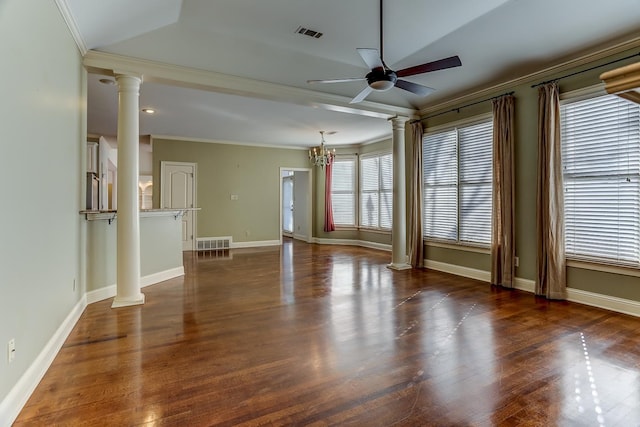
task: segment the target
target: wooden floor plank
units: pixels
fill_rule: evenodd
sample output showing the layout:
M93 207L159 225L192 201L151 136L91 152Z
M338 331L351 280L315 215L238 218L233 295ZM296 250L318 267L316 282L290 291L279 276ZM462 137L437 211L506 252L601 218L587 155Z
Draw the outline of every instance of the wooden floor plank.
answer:
M15 426L86 425L177 426L340 425L371 426L640 426L640 319L574 303L543 300L521 291L496 288L482 282L428 270L393 271L386 268L390 254L364 248L318 245L286 240L282 247L230 250L224 257L185 253L185 276L145 288L146 305L111 310L109 300L88 306L48 371L16 420Z

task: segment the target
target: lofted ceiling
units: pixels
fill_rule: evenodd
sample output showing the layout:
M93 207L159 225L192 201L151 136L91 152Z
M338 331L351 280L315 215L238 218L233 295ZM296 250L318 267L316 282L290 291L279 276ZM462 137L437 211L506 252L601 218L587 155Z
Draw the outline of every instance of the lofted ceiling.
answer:
M609 2L590 0L387 0L384 5L384 58L387 65L396 70L458 54L463 66L406 78L437 90L425 99L397 88L384 92L373 92L362 105L347 103L367 85L364 81L309 85L306 80L363 77L368 71L355 49L359 47L379 48L379 0L135 0L58 0L65 4L79 44L97 58L131 58L195 70L220 84L206 85L145 76L140 99L141 107L152 107L158 112L151 116L141 115L140 133L240 143L305 147L319 143L319 130L338 131L326 139L329 144L360 144L389 137L392 129L384 118L417 110L534 72L624 41L637 40L640 20L640 0L613 0ZM116 135L117 87L98 83L104 75L90 74L88 84L88 133ZM299 26L323 33L319 39L295 33Z

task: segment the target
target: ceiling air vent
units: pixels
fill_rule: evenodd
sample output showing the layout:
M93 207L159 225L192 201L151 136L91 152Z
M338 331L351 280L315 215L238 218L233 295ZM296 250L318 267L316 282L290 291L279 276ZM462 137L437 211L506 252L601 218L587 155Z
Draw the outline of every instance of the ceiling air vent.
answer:
M318 39L318 38L322 37L323 33L319 32L299 26L296 31L296 33L305 35L314 38Z

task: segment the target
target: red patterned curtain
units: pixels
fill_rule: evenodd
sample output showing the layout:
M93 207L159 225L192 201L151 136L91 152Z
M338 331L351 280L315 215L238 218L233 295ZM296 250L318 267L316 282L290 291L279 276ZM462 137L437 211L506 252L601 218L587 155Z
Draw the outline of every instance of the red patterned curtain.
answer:
M330 232L335 230L335 226L333 216L332 199L331 195L332 181L332 171L333 165L331 161L325 168L325 207L324 230L326 232Z

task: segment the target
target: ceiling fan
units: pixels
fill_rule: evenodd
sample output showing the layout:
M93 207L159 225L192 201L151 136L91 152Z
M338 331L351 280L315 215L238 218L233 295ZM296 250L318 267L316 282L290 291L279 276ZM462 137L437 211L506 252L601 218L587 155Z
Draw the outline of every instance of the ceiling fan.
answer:
M380 0L380 51L372 48L356 48L363 60L370 69L370 71L364 78L351 78L320 80L307 80L308 84L323 83L336 83L366 80L368 85L349 102L352 103L358 103L362 101L373 91L387 91L395 86L399 88L424 97L435 91L435 89L415 83L400 79L400 77L406 77L439 70L461 66L461 61L458 56L454 56L395 71L389 68L385 63L383 57L383 0Z

